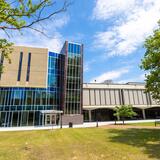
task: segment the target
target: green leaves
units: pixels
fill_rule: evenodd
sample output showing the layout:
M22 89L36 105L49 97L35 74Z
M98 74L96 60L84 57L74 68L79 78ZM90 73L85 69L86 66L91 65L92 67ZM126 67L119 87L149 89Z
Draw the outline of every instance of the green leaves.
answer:
M144 48L145 46L146 50L143 60L142 58L141 66L140 66L141 68L149 73L150 74L146 75L146 81L145 79L146 85L146 91L151 93L152 97L156 100L160 102L160 20L159 23L159 28L154 31L153 34L154 35L149 36L145 41Z
M132 117L137 115L133 110L133 109L132 105L123 105L119 106L116 106L114 110L115 111L114 116L116 116L118 120L118 116L119 118L123 118L127 117L132 118Z
M0 53L1 57L3 57L8 60L9 63L11 63L10 54L11 54L13 50L12 45L13 47L13 43L8 42L6 39L0 39L0 51L1 55ZM3 71L3 67L4 68L2 63L0 63L0 73L4 72Z
M69 4L69 3L66 2L69 0L65 0L63 5L60 7L56 7L51 9L50 7L54 7L55 1L49 0L12 0L14 1L8 0L0 0L0 29L6 33L9 36L8 30L12 30L12 31L24 29L24 28L29 29L36 31L45 35L44 32L38 29L33 27L33 25L38 23L42 21L50 19L53 16L61 12L65 11ZM4 39L0 39L0 54L3 54L4 58L6 58L10 63L11 61L9 57L9 56L11 52L11 47L13 44ZM3 68L2 64L0 64L0 72L2 72ZM48 13L46 12L47 8L49 8Z

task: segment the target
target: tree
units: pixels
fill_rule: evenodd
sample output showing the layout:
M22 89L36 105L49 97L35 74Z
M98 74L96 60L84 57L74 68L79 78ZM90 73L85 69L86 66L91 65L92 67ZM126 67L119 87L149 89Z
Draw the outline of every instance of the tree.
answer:
M150 92L153 98L159 102L160 102L160 20L158 23L159 26L158 29L154 30L153 35L149 36L145 41L144 46L146 50L145 53L144 58L142 60L141 65L141 69L146 70L148 74L146 76L146 81L145 79L146 85L146 92Z
M133 111L133 109L132 105L123 105L119 106L116 106L114 110L115 111L114 116L117 117L118 120L119 118L123 120L123 125L124 123L125 118L129 117L127 118L132 118L132 117L137 115L136 112Z
M32 0L7 0L9 1L4 0L0 0L0 30L4 31L7 35L9 37L11 36L10 35L9 31L13 31L17 30L20 31L23 29L31 29L35 31L39 32L45 35L45 33L41 30L35 27L35 24L38 24L43 21L48 20L52 18L59 13L66 11L67 7L71 4L69 0L63 0L63 2L61 6L59 4L59 8L56 4L57 0L33 0L33 3ZM12 47L13 43L10 42L5 39L0 39L0 74L2 73L3 69L3 59L6 58L9 62L10 63L11 61L9 57L13 50Z

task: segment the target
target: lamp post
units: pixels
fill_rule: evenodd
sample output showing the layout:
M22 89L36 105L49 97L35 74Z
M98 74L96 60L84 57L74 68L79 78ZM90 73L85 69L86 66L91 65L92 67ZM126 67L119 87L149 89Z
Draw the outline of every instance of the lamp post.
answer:
M98 127L98 121L97 110L96 113L96 127Z
M61 115L60 120L60 127L62 130L62 113L60 113L60 117Z

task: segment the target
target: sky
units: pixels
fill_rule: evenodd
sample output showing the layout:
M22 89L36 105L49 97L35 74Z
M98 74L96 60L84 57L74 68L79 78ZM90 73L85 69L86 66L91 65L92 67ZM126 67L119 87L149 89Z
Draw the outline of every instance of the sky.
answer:
M17 45L22 45L40 47L47 47L50 51L59 52L65 40L84 44L84 82L95 82L100 83L106 80L112 80L116 83L137 82L143 82L145 78L145 73L139 67L145 52L145 48L143 47L144 41L149 35L152 35L154 29L158 27L157 23L160 18L160 0L73 0L73 4L68 7L67 11L60 14L50 21L43 22L40 27L42 26L45 33L49 36L47 37L32 30L24 30L20 33L12 33L12 35L9 39ZM0 37L6 37L5 33L0 32ZM62 2L62 0L58 0L58 4Z

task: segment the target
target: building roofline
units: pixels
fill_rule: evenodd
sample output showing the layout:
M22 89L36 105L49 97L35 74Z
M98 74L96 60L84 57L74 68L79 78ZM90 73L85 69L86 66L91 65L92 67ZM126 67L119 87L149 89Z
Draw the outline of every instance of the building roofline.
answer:
M31 46L18 45L13 45L13 47L20 47L27 48L40 49L47 49L48 51L48 48L43 47Z
M140 85L144 86L145 84L146 83L138 82L134 82L120 83L85 83L87 82L83 83L83 84L94 85L136 85L134 86L139 85Z

